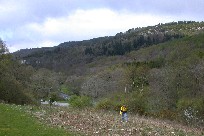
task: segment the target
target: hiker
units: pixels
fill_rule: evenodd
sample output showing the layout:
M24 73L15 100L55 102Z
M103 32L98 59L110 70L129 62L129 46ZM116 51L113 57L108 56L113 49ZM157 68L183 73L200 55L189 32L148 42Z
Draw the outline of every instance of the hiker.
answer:
M127 112L127 108L126 105L122 105L124 106L121 106L120 113L122 116L122 121L125 122L123 121L127 122L128 120Z

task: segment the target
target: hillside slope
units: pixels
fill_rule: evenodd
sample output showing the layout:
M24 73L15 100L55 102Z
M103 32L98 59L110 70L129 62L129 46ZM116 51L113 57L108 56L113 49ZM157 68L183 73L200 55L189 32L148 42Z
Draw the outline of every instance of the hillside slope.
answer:
M121 122L120 116L118 112L110 112L96 111L92 109L84 109L80 110L72 109L67 109L56 107L48 115L44 113L40 114L40 112L36 115L41 121L56 127L61 127L69 131L77 132L81 132L83 134L93 136L109 135L132 136L145 136L143 135L154 136L156 135L161 136L184 136L182 135L191 136L201 136L204 134L201 128L199 129L191 127L184 126L176 122L167 121L149 118L143 117L136 115L129 114L129 122Z
M103 94L104 90L106 90L106 93L111 91L118 90L124 90L125 83L126 85L127 83L123 81L126 80L126 70L123 69L125 68L118 65L123 65L123 63L135 61L146 61L153 60L158 57L158 56L166 61L166 58L171 51L171 47L165 50L157 49L154 45L161 43L165 43L169 41L173 41L180 38L197 34L202 33L204 29L204 22L182 21L178 21L180 22L175 22L140 28L131 29L124 33L119 33L112 37L107 37L95 38L90 40L86 40L77 42L69 42L61 43L59 46L47 48L31 49L20 50L19 52L14 53L14 55L17 59L21 59L25 63L31 65L36 68L45 68L59 72L63 72L68 76L67 81L72 90L74 89L83 92L88 92L93 93L93 96L99 96ZM172 52L172 57L178 57L178 55ZM182 43L184 47L187 44ZM94 85L98 83L102 85ZM169 44L175 44L173 42ZM191 55L191 52L187 53ZM104 86L105 83L108 86ZM151 48L152 45L154 49ZM98 91L94 92L93 90Z
M86 41L64 43L56 47L37 49L38 51L29 50L24 54L22 50L14 54L18 58L25 60L24 62L31 65L36 68L46 68L65 73L66 77L65 85L73 92L79 92L80 95L87 95L98 100L104 97L106 98L97 105L99 108L116 110L121 104L126 103L131 111L135 113L182 121L188 124L195 124L199 126L204 124L204 120L203 116L204 112L204 75L204 35L203 31L204 27L204 23L190 22L182 22L178 23L162 24L155 26L131 30L125 33L120 33L113 37L106 37L94 39ZM129 51L124 48L130 46ZM126 52L121 53L121 49ZM106 50L108 52L102 52Z

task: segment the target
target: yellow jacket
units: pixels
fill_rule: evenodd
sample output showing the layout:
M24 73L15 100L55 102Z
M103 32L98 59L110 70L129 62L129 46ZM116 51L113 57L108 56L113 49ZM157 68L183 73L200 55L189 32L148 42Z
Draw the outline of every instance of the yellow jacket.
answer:
M121 106L120 113L121 114L127 112L127 107L125 106Z

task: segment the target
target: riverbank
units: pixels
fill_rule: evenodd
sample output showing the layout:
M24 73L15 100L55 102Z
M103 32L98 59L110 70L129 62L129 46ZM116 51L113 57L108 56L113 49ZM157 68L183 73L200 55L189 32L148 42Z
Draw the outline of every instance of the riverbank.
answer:
M70 105L66 102L56 102L56 101L51 104L55 106L67 107ZM49 103L49 101L42 101L41 104L44 105L48 105Z

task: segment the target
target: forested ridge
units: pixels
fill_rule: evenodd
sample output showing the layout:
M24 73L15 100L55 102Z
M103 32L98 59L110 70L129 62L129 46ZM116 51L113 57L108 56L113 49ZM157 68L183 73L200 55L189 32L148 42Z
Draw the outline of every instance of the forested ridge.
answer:
M109 36L96 38L88 40L81 41L77 41L65 42L58 45L59 46L49 48L49 47L44 48L24 49L18 52L14 53L15 57L26 60L26 63L34 66L35 67L42 67L50 69L57 71L61 71L66 72L73 66L82 64L83 65L92 62L94 58L102 56L111 56L124 55L132 51L151 46L157 44L166 42L172 40L181 38L185 36L193 35L197 33L202 32L204 28L204 22L184 21L180 21L178 22L174 22L163 24L159 24L155 26L151 26L139 28L133 28L123 33L121 32L113 36Z
M128 31L119 33L114 36L110 36L95 38L90 40L65 42L53 47L29 49L23 49L12 54L1 53L1 59L0 63L1 67L0 72L1 76L0 85L1 100L16 103L36 103L36 100L42 99L46 99L51 96L57 98L58 92L63 92L74 96L70 101L80 108L80 100L95 102L96 108L108 110L118 110L121 104L126 103L133 114L137 114L162 118L166 118L200 126L204 124L203 113L204 115L204 63L203 59L204 55L204 22L180 21L139 28L128 29ZM22 92L22 99L17 100L13 93L18 89L18 94ZM2 46L2 50L6 51L6 48ZM88 107L93 104L87 103ZM10 79L7 75L12 75ZM9 83L16 83L11 85Z

